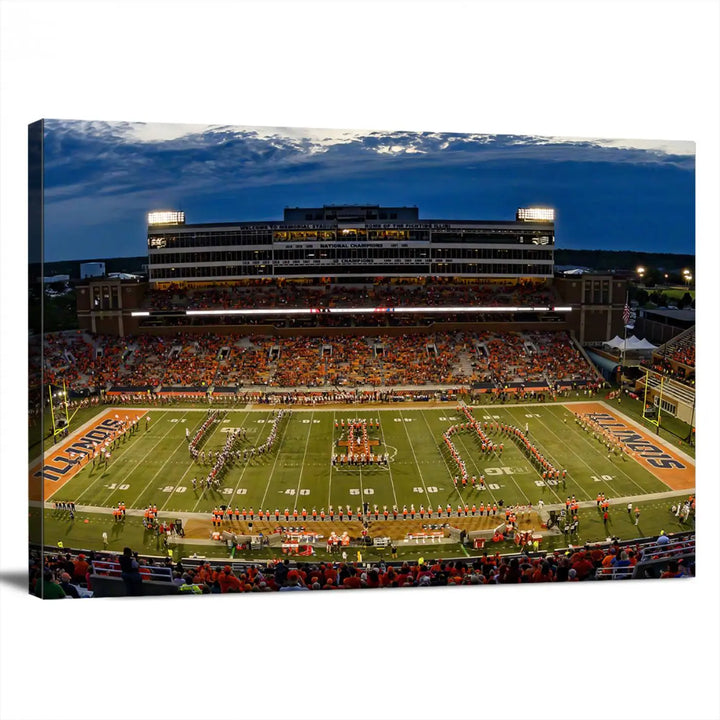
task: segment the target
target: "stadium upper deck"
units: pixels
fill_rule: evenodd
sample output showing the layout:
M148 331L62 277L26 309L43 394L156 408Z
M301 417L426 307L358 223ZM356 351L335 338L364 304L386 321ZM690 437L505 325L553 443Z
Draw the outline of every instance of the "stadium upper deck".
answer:
M570 330L580 343L604 341L621 327L626 283L611 276L596 275L568 279L554 278L554 210L547 208L519 208L513 221L447 220L421 220L417 207L325 206L318 208L285 208L283 220L189 225L181 211L159 211L148 213L148 282L124 282L107 278L91 279L77 286L79 327L93 333L124 336L144 333L170 335L178 331L323 334L329 331L363 334L367 328L383 328L389 331L466 329L477 324L498 332L511 322L516 330Z
M262 277L321 277L354 278L386 276L421 276L537 278L552 278L554 254L554 211L546 208L520 208L514 221L445 220L420 219L417 207L337 206L326 205L321 208L285 208L283 221L186 224L184 212L168 211L148 213L148 270L150 283L226 281Z

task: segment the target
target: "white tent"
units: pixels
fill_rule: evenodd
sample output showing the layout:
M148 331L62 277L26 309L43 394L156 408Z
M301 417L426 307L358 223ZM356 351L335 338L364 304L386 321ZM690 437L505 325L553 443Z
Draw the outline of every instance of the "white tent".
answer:
M627 351L644 351L657 349L656 347L644 339L641 340L632 335L625 340L617 336L610 340L604 342L603 345L616 349L624 349Z
M653 350L658 347L644 339L641 340L633 336L628 339L627 349L630 350L640 351L647 350Z
M622 348L624 342L623 339L616 335L612 340L605 341L603 344L604 345L615 349Z

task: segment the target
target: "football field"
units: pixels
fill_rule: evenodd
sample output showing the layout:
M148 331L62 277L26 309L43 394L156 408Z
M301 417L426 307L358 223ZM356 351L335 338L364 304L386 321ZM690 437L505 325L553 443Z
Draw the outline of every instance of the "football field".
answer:
M220 420L211 424L199 449L206 454L205 462L191 458L189 443L208 416L206 409L107 409L46 456L44 484L45 502L73 502L84 508L110 508L123 501L130 510L156 505L160 514L188 513L207 514L220 505L266 511L309 513L350 508L353 515L366 501L370 508L442 508L487 503L514 505L562 504L569 495L581 502L594 500L599 492L612 499L694 489L694 462L677 451L660 445L647 431L633 426L632 421L600 403L543 404L468 408L493 442L504 450L482 453L481 441L473 431L461 427L469 421L459 406L420 409L414 406L295 409L277 422L275 442L267 452L256 452L267 440L278 411L264 407L219 412ZM108 463L94 462L67 448L113 417L129 415L138 418L136 432L126 432L117 440ZM576 422L574 412L595 413L615 430L637 433L638 452L609 454L605 443ZM502 433L495 424L517 427L554 467L568 471L564 481L546 481L516 439ZM231 431L240 430L233 460L228 464L218 487L206 487L204 481ZM364 429L365 450L388 461L369 464L340 462L348 454L349 425ZM463 488L459 468L443 441L443 433L455 425L452 441L467 470L468 484ZM484 490L471 486L471 476L485 479Z

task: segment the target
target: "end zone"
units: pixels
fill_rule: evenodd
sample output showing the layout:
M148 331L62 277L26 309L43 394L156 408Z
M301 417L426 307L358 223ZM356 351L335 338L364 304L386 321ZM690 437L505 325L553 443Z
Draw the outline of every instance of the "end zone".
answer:
M695 463L687 455L669 447L658 438L646 432L644 428L626 416L618 413L604 403L596 402L594 403L573 403L565 406L569 411L595 415L596 422L633 452L635 460L672 490L683 490L695 488Z
M92 457L94 443L101 442L113 437L118 431L120 424L118 409L111 409L99 415L74 433L68 439L52 448L31 465L29 471L29 500L41 502L47 500L82 469ZM123 419L136 420L147 414L147 410L123 410Z

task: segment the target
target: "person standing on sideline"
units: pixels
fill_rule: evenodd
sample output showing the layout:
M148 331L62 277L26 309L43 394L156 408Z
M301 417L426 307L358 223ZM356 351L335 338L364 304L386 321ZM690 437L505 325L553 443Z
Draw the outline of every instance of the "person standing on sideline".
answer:
M639 522L640 513L640 509L637 505L635 508L635 526L638 526Z
M103 545L104 549L107 549L108 545L108 536L106 531L103 531L102 535Z
M630 501L627 505L627 511L628 517L631 517L632 509L632 504Z

